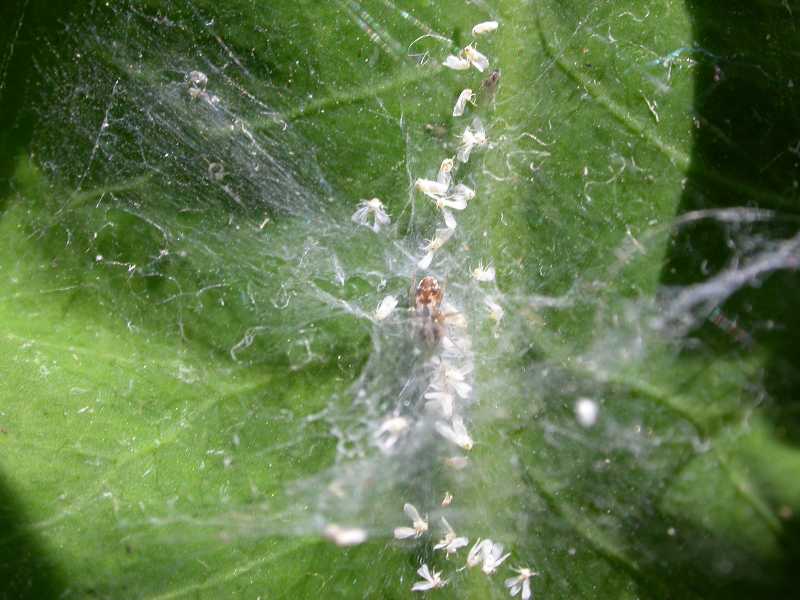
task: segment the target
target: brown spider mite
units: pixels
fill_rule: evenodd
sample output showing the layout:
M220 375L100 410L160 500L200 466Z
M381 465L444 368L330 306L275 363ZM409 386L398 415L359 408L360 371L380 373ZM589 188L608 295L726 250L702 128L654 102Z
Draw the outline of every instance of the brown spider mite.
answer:
M438 309L442 302L444 294L437 280L432 276L425 276L417 286L415 296L415 307L418 314L424 314Z
M444 335L444 324L445 316L441 310L444 293L437 279L431 276L425 276L416 287L414 303L417 335L429 346L435 346Z
M480 101L484 102L493 101L501 78L501 72L495 68L481 84L481 88Z

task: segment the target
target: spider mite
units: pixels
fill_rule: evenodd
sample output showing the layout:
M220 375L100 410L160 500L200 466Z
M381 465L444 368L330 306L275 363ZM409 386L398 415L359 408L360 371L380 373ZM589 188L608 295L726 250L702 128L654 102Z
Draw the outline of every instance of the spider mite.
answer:
M442 140L446 137L448 133L448 129L444 125L431 123L427 123L424 127L425 132L433 137L437 139Z
M429 346L435 346L444 335L444 315L441 310L444 293L438 281L433 276L425 276L416 287L414 303L416 320L415 326L416 332L422 341Z
M481 84L481 98L484 102L487 101L493 100L499 84L501 76L500 70L495 69L490 74Z

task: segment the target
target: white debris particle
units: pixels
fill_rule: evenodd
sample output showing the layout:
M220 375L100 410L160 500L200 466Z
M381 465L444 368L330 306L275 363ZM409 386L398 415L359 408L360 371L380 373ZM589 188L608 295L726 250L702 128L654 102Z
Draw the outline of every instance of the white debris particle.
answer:
M434 546L434 550L445 550L447 556L454 554L461 548L467 546L469 542L468 538L461 536L457 536L452 527L446 519L442 516L441 520L445 534L443 538Z
M445 192L450 186L452 182L452 174L455 164L454 160L451 158L446 158L441 162L437 177L437 183L446 185Z
M361 544L368 538L367 532L363 529L355 527L346 527L331 523L325 527L323 533L324 537L341 547L346 547Z
M490 298L485 298L484 303L488 310L490 318L497 323L501 321L504 315L504 309Z
M455 307L445 301L442 306L443 313L447 315L447 322L449 326L455 327L463 329L467 327L468 322L466 316Z
M443 207L442 209L442 213L446 228L453 230L457 227L457 223L453 214L448 209Z
M487 543L491 544L491 540L483 540L479 538L470 550L466 560L466 565L471 568L481 563L483 559L483 555L484 547Z
M521 600L529 600L532 596L530 585L530 579L540 574L528 568L519 567L511 569L519 574L516 577L512 577L505 580L504 584L509 590L511 596L514 597L521 591Z
M454 397L451 393L439 391L430 391L425 393L424 398L428 401L425 405L426 409L439 412L446 418L452 418L454 407Z
M482 570L485 574L490 575L494 574L499 566L510 556L510 553L503 554L503 545L494 542L490 539L479 540L473 546L468 555L466 565L471 568L476 566L482 563Z
M374 435L377 441L378 445L384 452L388 452L397 442L407 430L410 424L409 420L403 417L391 417L384 421Z
M496 21L486 21L475 25L472 29L472 35L477 36L482 35L493 32L498 29L499 23Z
M455 209L456 210L464 210L467 206L468 202L474 198L475 194L474 190L463 184L457 184L447 196L446 198L437 203L438 208L446 207Z
M328 485L327 489L329 492L338 498L343 499L346 495L342 480L334 480Z
M459 184L450 189L452 178L451 172L454 165L454 160L449 158L442 161L436 181L424 179L416 179L415 187L435 202L436 207L442 211L443 216L447 230L454 230L457 224L453 215L448 209L463 210L467 207L468 202L475 197L475 191L463 184ZM428 268L430 260L423 267L421 263L420 268Z
M421 269L425 269L429 268L432 262L433 257L434 253L431 251L429 251L418 261L417 266Z
M584 427L591 427L595 425L598 417L599 409L598 404L593 400L586 398L579 398L575 404L575 415L578 423Z
M415 187L424 194L437 202L441 199L445 197L449 188L450 182L435 181L424 179L417 179L415 182Z
M357 209L352 215L351 220L360 225L370 227L375 233L379 232L382 226L386 226L390 224L390 218L381 200L377 198L373 198L369 200L363 200L359 202ZM373 215L373 221L370 226L369 219Z
M394 296L390 295L383 298L375 312L375 320L381 321L387 318L394 310L398 303L398 299Z
M479 118L476 116L471 125L466 127L461 137L461 142L457 154L457 158L460 162L464 163L468 162L470 156L473 149L477 146L485 146L488 142L484 126Z
M409 503L405 503L403 509L412 522L412 527L398 527L394 529L394 537L397 539L405 539L413 537L418 538L428 531L428 524L427 519L421 517L415 506Z
M491 543L491 545L487 544L484 548L484 558L482 568L483 572L488 575L494 574L499 566L510 556L510 553L503 554L503 544Z
M208 78L206 74L202 72L197 70L189 71L188 77L189 81L193 86L205 89L208 82Z
M423 564L417 571L418 575L424 580L416 583L412 586L412 591L426 591L432 589L444 587L447 583L447 580L442 580L440 572L435 571L431 572L427 564Z
M457 456L448 457L444 459L444 464L449 467L455 470L462 470L469 465L469 461L468 457L462 456L457 455Z
M418 267L422 269L427 269L430 265L432 261L434 253L440 249L452 236L454 231L452 228L438 228L436 231L436 236L421 248L427 253L418 263Z
M211 162L208 166L208 174L210 179L214 181L221 181L225 176L224 164L217 162Z
M448 360L443 360L439 359L430 361L435 369L433 376L433 380L430 387L434 390L448 392L454 392L463 399L468 399L472 389L471 385L466 382L466 377L472 370L472 365L468 364L461 367L458 367Z
M451 442L468 451L472 449L474 442L468 433L461 417L455 416L450 424L438 420L435 424L436 431L446 439Z
M469 62L473 66L479 71L482 72L489 67L489 59L472 46L466 46L462 51L463 55Z
M478 266L472 271L472 275L475 280L479 282L489 282L494 281L496 273L494 267L490 264L485 267L481 261Z

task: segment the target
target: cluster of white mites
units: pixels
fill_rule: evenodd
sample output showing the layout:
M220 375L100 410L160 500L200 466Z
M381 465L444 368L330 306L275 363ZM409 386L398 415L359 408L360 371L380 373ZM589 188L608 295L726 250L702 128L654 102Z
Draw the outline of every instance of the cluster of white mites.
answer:
M489 539L479 538L469 551L464 566L459 571L469 568L479 567L488 576L494 575L498 569L509 557L510 553L504 553L504 546ZM406 503L403 509L412 523L412 527L404 526L395 528L394 533L396 539L419 538L428 533L429 527L427 517L422 517L413 505ZM441 518L443 536L434 546L434 550L442 550L448 558L470 544L468 538L457 534L445 517ZM539 573L525 567L512 568L516 575L505 580L505 585L513 597L520 593L523 600L529 600L532 595L530 584L530 579ZM446 586L449 580L443 579L441 571L431 571L427 564L423 564L417 572L423 580L413 584L412 591L426 591Z
M462 469L470 464L466 455L475 444L464 422L463 409L471 399L472 389L470 378L474 363L464 315L442 300L443 295L434 277L425 277L417 290L417 311L430 320L437 351L425 365L432 376L424 393L425 411L432 416L435 431L458 452L443 461L451 468ZM455 181L459 164L467 163L474 151L487 146L488 140L484 124L475 116L461 134L456 156L442 159L435 179L417 178L413 186L441 212L442 226L437 226L433 237L421 247L423 254L416 264L419 269L429 269L437 253L455 234L457 227L456 213L465 210L477 194L464 183ZM492 576L511 554L503 552L503 545L488 539L478 539L469 552L462 570L479 566L486 575ZM386 418L373 434L375 445L385 454L393 453L401 439L410 433L412 420L395 414ZM391 220L379 198L361 201L352 217L353 221L378 233ZM423 517L414 505L405 502L403 509L411 524L394 527L393 534L396 540L415 540L431 534L427 515ZM453 70L468 70L471 66L482 72L489 68L489 59L477 50L474 43L465 47L456 55L449 55L442 64ZM469 538L457 534L445 517L441 517L441 538L433 547L448 558L469 545ZM520 567L513 570L517 574L504 582L511 595L527 600L531 597L530 579L538 573L528 568ZM442 578L442 572L432 570L424 563L417 571L422 580L413 584L412 590L422 592L444 587L450 580ZM326 535L339 545L346 546L367 539L360 529L347 529L334 525L327 528ZM462 117L476 97L471 88L464 88L451 111L454 117ZM374 321L383 321L390 316L399 303L395 296L385 296L374 312ZM479 283L494 282L495 267L481 263L472 272L472 278ZM490 316L498 325L503 316L503 308L488 296L484 302ZM475 37L495 31L498 27L496 20L475 25L472 32ZM441 502L441 508L449 508L454 496L448 491Z

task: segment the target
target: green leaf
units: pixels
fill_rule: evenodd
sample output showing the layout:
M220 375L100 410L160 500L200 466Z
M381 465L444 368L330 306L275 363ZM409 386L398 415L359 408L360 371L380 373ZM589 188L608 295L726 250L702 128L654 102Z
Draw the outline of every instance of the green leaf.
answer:
M796 385L797 263L798 56L791 51L800 6L751 2L716 8L697 3L592 1L398 2L391 0L273 3L165 0L57 9L34 0L14 4L1 38L0 268L0 596L11 598L294 598L333 597L410 598L422 562L449 579L439 597L503 598L510 565L532 567L537 598L739 598L788 596L800 552ZM442 224L436 206L413 188L416 178L433 179L475 115L484 122L488 139L455 174L477 192L429 269L445 289L448 336L456 341L472 391L456 403L476 444L463 471L447 466L458 450L435 431L436 418L424 405L434 359L449 351L420 342L409 290L423 274L420 248ZM468 548L448 559L434 549L443 516L472 542L488 536L512 554L493 577L461 568ZM471 26L493 18L501 26L475 43L501 74L496 93L485 82L488 72L446 70L441 61L472 41ZM360 200L375 197L384 202L393 222L377 233L350 220ZM407 501L429 516L430 533L416 541L394 540ZM368 541L345 549L331 543L331 525L364 529ZM381 425L395 415L410 427L390 450L379 449ZM464 117L451 117L454 101L467 86L477 94ZM470 277L479 260L497 267L497 282L479 283ZM401 301L389 319L376 321L373 311L387 294ZM504 309L491 317L487 299Z

